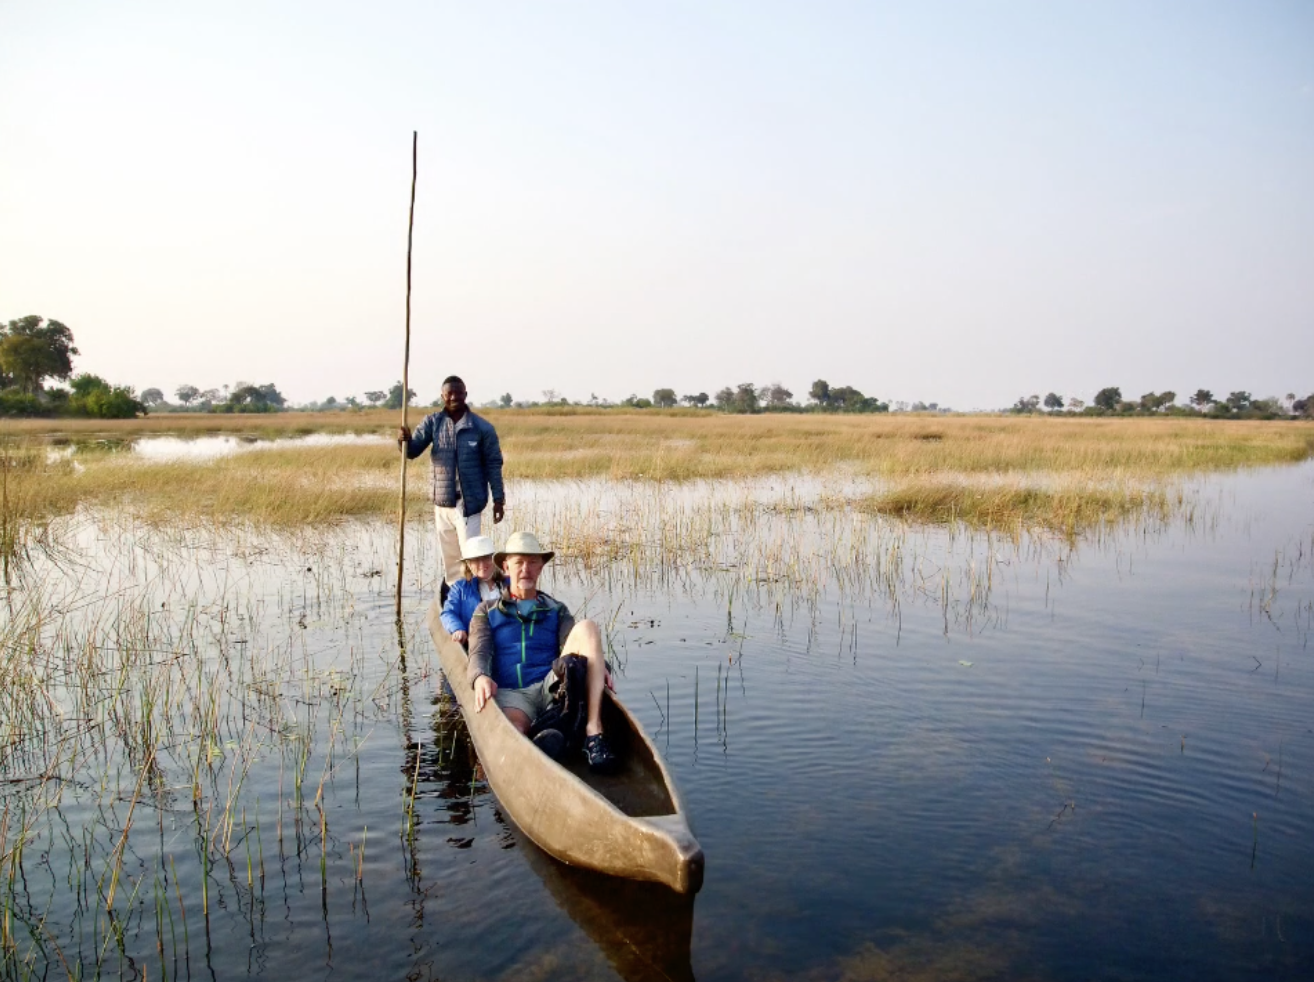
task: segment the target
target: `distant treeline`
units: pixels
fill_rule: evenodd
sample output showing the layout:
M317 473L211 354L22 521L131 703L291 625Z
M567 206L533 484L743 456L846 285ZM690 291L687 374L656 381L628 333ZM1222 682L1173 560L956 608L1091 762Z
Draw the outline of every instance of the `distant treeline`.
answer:
M139 396L131 386L116 385L90 372L73 376L72 357L79 354L71 330L61 322L32 315L0 324L0 416L71 416L122 419L153 412L264 413L287 411L356 411L368 408L398 409L402 403L402 384L396 381L390 388L365 391L363 402L353 395L340 400L331 395L317 402L291 406L274 383L254 384L243 381L206 390L187 383L177 387L171 403L160 388L146 388ZM869 414L895 412L949 413L952 409L934 402L887 402L848 385L832 386L826 379L816 379L803 401L781 383L727 385L712 395L702 392L679 395L671 388L656 388L650 398L632 394L616 404L593 393L586 402L572 402L551 389L543 390L541 400L518 401L508 392L483 405L504 408L539 408L569 406L672 409L681 405L735 414L780 413L840 413ZM1173 391L1145 393L1137 400L1124 399L1119 386L1100 389L1088 403L1078 397L1066 398L1054 392L1021 397L1004 411L1020 414L1067 415L1166 415L1240 419L1314 418L1314 395L1255 398L1248 391L1234 391L1219 399L1208 389L1199 389L1182 405ZM46 386L50 379L70 382L68 388ZM408 403L420 407L414 390L408 390ZM440 397L427 405L441 406Z
M1233 391L1220 400L1209 389L1199 389L1189 397L1186 405L1177 403L1177 393L1170 391L1144 393L1138 400L1124 399L1120 388L1115 386L1099 390L1089 404L1079 398L1065 399L1053 391L1042 397L1035 395L1021 397L1007 411L1019 414L1107 415L1138 416L1163 415L1237 419L1314 418L1314 393L1301 399L1291 392L1281 398L1274 396L1255 399L1249 391Z
M486 404L490 407L521 408L572 406L670 409L681 405L739 414L751 414L765 412L819 412L882 413L890 411L890 404L850 386L832 387L825 379L813 382L807 405L796 402L792 391L777 382L760 385L746 382L724 387L713 396L703 392L679 395L671 388L657 388L649 398L632 394L616 404L593 394L587 402L572 402L551 389L543 391L541 401L516 401L509 392ZM934 404L917 403L915 411L949 411ZM895 409L908 409L907 404L896 404Z

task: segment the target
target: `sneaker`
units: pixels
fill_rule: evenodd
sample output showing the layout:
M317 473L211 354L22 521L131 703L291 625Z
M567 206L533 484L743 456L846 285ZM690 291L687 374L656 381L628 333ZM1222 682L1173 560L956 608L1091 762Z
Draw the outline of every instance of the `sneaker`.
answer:
M609 746L603 734L597 734L586 737L584 751L590 770L595 773L604 774L614 773L618 769L619 763L618 759Z
M564 735L558 730L549 728L541 731L533 737L533 743L552 760L559 760L564 752L566 743Z

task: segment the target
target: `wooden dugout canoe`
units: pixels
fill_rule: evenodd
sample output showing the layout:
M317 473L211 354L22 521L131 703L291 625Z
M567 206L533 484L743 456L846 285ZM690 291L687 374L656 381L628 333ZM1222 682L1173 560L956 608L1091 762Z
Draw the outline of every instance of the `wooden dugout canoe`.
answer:
M544 852L566 863L625 878L661 883L681 894L694 894L701 888L704 870L703 852L689 827L681 797L664 761L637 720L611 692L606 695L603 711L604 731L623 764L616 775L592 775L581 754L563 763L554 762L518 731L494 705L476 713L465 648L448 636L440 621L440 607L434 603L426 619L444 673L452 687L489 784L508 815Z

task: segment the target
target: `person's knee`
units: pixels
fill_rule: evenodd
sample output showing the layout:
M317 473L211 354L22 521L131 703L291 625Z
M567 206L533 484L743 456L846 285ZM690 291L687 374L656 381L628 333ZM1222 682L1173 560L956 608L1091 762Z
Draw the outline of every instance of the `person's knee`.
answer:
M585 619L576 623L575 630L579 632L581 642L599 651L601 650L601 631L596 622L590 619Z

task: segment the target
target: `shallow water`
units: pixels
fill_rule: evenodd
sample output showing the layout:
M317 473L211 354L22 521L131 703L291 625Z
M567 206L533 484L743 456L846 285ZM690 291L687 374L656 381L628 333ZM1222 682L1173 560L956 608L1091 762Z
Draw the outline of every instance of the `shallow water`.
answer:
M383 445L390 442L387 438L374 434L336 433L313 433L294 437L265 438L248 435L205 435L182 437L165 435L128 438L64 439L53 441L46 454L49 460L76 458L80 453L126 453L150 462L202 462L254 451L321 447L340 445Z
M343 433L315 433L296 437L274 438L262 438L227 436L205 436L185 438L166 436L140 437L131 442L131 452L135 455L154 462L173 461L201 461L221 458L240 453L270 449L287 449L341 445L382 445L388 442L386 438L375 435Z
M121 516L77 516L36 578L65 627L45 627L47 692L62 711L0 742L10 850L19 811L34 815L9 899L9 977L66 977L65 960L90 977L895 979L900 978L1308 978L1314 964L1314 465L1211 478L1195 486L1196 518L1136 527L1078 544L921 530L815 507L831 481L767 481L731 486L522 485L508 523L555 529L560 540L606 539L590 561L553 563L547 590L607 627L624 699L659 743L680 784L708 862L705 888L692 903L568 870L541 854L503 817L464 741L421 620L433 587L431 538L421 523L410 534L403 651L392 618L392 533L379 523L277 541L248 531L151 530ZM59 684L88 676L86 640L96 643L96 680L82 698ZM117 866L114 918L104 913Z

